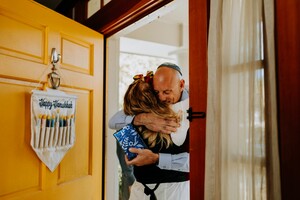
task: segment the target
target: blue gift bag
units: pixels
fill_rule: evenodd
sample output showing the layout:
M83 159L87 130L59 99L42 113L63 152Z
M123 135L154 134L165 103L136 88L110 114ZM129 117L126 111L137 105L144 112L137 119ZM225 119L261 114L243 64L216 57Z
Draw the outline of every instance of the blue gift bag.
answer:
M138 132L132 124L128 124L121 129L117 131L113 134L114 136L117 140L127 156L129 160L130 160L136 157L137 155L137 154L129 152L129 148L138 148L143 149L148 148L141 137Z

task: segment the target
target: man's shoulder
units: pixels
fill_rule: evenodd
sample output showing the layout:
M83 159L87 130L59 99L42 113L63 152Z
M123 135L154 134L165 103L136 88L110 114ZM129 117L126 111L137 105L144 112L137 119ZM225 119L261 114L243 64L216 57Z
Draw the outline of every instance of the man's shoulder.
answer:
M179 101L183 101L189 98L189 92L188 88L184 88L183 92L182 93L181 100Z

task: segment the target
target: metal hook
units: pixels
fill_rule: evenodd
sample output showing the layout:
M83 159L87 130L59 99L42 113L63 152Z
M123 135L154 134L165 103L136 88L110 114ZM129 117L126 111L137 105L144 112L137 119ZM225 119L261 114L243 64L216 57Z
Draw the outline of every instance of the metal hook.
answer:
M52 72L48 74L48 83L51 87L53 89L57 89L60 85L60 75L55 72L57 70L55 64L59 61L61 56L57 52L55 48L52 48L50 60L51 62L53 67L52 68Z
M58 54L55 48L52 48L51 55L51 56L50 60L53 66L54 68L55 66L55 64L60 60L61 56L62 55Z

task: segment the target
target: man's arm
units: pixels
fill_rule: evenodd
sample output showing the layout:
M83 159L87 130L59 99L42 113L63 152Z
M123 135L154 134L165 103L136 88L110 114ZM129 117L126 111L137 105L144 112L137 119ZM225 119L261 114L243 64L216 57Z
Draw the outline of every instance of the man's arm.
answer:
M153 131L158 132L169 134L176 131L180 124L174 120L166 119L158 116L152 113L142 113L135 116L131 116L127 115L122 110L120 111L119 111L114 115L112 117L109 121L109 128L117 130L120 129L126 125L130 123L134 123L133 124L138 126L143 125L147 127L148 129Z
M176 132L178 127L180 127L180 123L178 122L174 119L169 119L161 117L152 113L143 113L136 115L134 118L133 124L139 126L139 125L143 125L147 127L146 128L155 132L158 132L167 134L171 134L172 132Z
M181 171L185 172L189 172L189 153L187 152L182 152L184 153L176 154L169 154L161 153L159 154L159 158L158 167L162 169L171 170Z
M126 156L125 159L127 165L132 165L141 166L146 165L153 164L157 163L157 166L162 169L179 171L188 172L189 172L189 153L186 152L178 154L169 154L161 153L157 154L148 149L141 149L131 148L130 151L137 154L137 157L129 161Z
M176 122L172 121L161 118L151 113L142 113L134 117L126 115L122 110L116 113L109 121L109 128L117 130L128 124L133 122L134 125L145 125L149 129L154 131L158 131L166 133L176 132L177 128L180 125ZM141 166L151 164L158 163L158 165L161 169L165 169L181 171L189 171L189 153L184 153L175 155L167 154L154 154L151 150L145 149L136 149L132 148L132 152L139 154L135 159L125 162L129 165L134 165Z

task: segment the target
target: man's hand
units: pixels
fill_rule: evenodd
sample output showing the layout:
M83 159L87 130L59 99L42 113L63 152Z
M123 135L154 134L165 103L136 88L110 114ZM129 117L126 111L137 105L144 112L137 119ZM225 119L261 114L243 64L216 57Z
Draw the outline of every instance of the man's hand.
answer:
M169 119L163 118L156 115L152 113L143 113L136 115L133 122L134 125L142 125L146 126L146 128L153 131L162 133L169 134L173 132L176 132L177 129L180 125L176 120L171 118Z
M148 149L144 149L130 148L129 151L137 154L137 157L129 161L127 157L128 156L125 156L125 160L127 165L132 165L141 166L153 164L157 163L159 159L159 154L154 153L150 150Z

